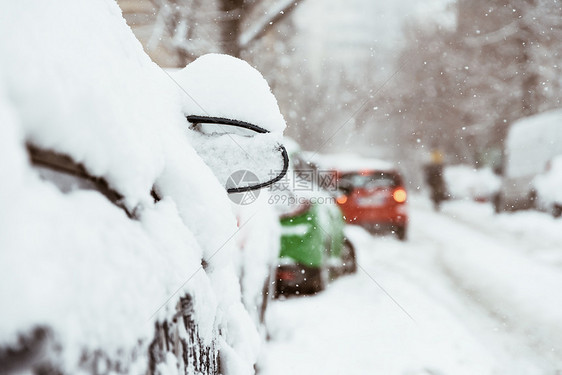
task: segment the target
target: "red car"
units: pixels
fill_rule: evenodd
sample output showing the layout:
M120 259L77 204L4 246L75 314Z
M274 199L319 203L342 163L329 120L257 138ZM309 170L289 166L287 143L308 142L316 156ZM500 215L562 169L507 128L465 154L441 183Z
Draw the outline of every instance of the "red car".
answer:
M336 172L338 180L338 188L341 193L336 199L340 206L347 222L360 225L373 232L386 231L392 231L401 241L406 238L408 219L406 204L407 194L400 174L395 170L382 170L371 169L362 171L342 172Z

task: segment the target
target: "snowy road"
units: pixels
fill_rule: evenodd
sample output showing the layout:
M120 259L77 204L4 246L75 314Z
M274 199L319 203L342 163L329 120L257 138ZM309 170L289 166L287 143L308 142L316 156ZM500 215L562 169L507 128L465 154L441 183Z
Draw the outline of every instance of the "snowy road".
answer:
M440 374L444 375L471 374L538 374L561 375L562 368L562 221L534 212L494 215L490 206L466 202L453 202L446 205L441 213L433 213L428 202L418 197L410 206L411 223L408 242L402 243L391 237L373 237L359 228L351 227L348 234L357 246L359 269L357 274L337 280L323 293L313 297L293 298L273 303L268 312L268 327L271 338L264 351L260 365L260 374L399 374L403 375Z

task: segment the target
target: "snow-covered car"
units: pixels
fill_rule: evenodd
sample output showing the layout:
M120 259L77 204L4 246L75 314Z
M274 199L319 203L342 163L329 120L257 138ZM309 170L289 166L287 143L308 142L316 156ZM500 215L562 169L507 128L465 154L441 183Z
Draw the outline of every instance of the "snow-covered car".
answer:
M336 184L340 193L337 200L345 218L348 223L360 225L373 232L392 232L401 240L405 240L407 235L408 218L407 205L407 194L401 174L393 164L387 161L362 157L352 154L319 155L317 162L320 169L332 171L336 179Z
M356 271L355 255L353 245L344 235L344 222L340 211L335 205L330 207L326 204L312 203L309 199L299 203L294 203L289 205L292 211L286 210L280 217L282 227L280 256L275 278L276 295L305 294L313 294L325 289L328 283L340 275L352 273Z
M532 179L543 171L547 162L555 156L562 154L562 110L558 109L520 119L512 124L507 137L504 154L504 163L502 181L499 191L494 197L494 204L497 212L508 210L513 210L531 208L535 207L536 197L536 192L533 188Z
M533 187L537 195L537 208L550 213L555 217L559 217L562 216L562 155L559 155L548 162L545 171L534 178L532 182Z
M406 207L407 195L402 178L397 170L381 169L371 169L359 171L338 172L338 184L343 194L338 200L346 219L350 223L360 225L374 232L389 231L395 234L398 239L405 241L407 234L408 217Z
M356 272L355 250L352 243L346 237L344 233L345 222L342 213L333 196L318 185L318 171L314 170L299 153L300 146L286 137L284 144L293 146L288 148L291 155L291 168L286 178L273 188L269 200L277 209L281 226L279 262L275 272L275 292L277 296L295 294L314 294L324 289L328 283L339 276Z
M454 199L472 200L482 202L487 202L491 200L499 190L501 183L500 177L494 174L491 168L487 167L477 169L468 165L452 165L444 167L443 175L449 194Z
M252 224L249 217L238 223L221 177L226 169L246 164L244 158L231 159L224 170L214 170L212 154L219 158L232 153L217 146L233 138L243 144L249 154L257 150L265 156L259 159L271 169L281 169L284 162L279 147L284 122L269 88L259 73L242 61L222 55L207 56L182 73L190 83L172 80L148 58L122 18L120 9L112 0L92 2L10 2L0 5L0 121L2 133L0 142L0 200L0 298L5 302L0 314L0 373L156 374L169 373L226 374L252 374L260 348L260 336L250 310L259 310L254 297L242 288L269 271L266 264L260 264L256 273L252 263L243 261L236 235ZM258 137L239 136L223 129L219 134L203 134L188 117L195 115L257 124L268 132ZM209 77L225 75L224 71L245 82L244 88L261 98L260 110L251 109L249 92L232 94L237 109L233 113L218 104L228 101ZM240 279L241 272L248 276L244 283ZM200 93L198 86L212 93ZM252 249L259 247L254 237ZM212 104L205 100L215 95Z

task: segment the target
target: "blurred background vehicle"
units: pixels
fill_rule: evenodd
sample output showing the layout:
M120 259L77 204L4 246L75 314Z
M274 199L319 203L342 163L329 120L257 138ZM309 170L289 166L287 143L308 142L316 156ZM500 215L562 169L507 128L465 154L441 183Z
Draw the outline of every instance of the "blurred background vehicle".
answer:
M344 223L341 212L335 205L324 203L312 203L308 199L301 203L292 203L280 214L280 221L282 226L281 237L281 248L279 262L276 273L276 295L303 294L314 294L324 289L328 283L342 275L356 272L355 254L353 246L349 240L344 237Z
M274 203L279 214L281 226L281 247L275 281L276 285L276 295L305 294L314 294L324 289L329 282L342 275L356 272L356 264L354 247L344 234L345 223L341 210L335 202L335 198L317 184L317 172L310 166L299 152L298 143L286 138L284 143L288 145L291 158L291 167L284 185L278 186L279 190L273 189L269 200Z
M535 208L537 193L532 183L533 179L544 170L549 160L562 153L562 110L554 110L523 118L513 123L510 128L506 142L504 158L504 164L501 187L494 197L494 204L496 212Z
M329 171L335 176L338 194L336 201L340 207L347 223L356 224L364 227L374 233L392 232L399 240L405 240L407 235L408 217L406 201L407 197L406 187L400 173L390 162L374 159L364 158L353 155L318 155L315 162L319 170Z
M541 210L550 213L555 217L559 217L562 216L562 155L558 155L548 162L544 171L533 178L532 183L533 188L536 193L536 207Z
M381 170L375 169L352 172L341 173L338 182L343 195L338 201L348 223L358 224L374 232L385 231L390 231L396 235L399 240L406 240L408 218L406 208L407 194L401 177L396 170Z

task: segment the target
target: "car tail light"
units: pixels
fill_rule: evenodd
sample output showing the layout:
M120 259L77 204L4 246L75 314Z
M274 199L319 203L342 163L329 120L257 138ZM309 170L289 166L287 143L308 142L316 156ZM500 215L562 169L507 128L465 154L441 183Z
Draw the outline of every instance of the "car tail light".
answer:
M339 204L345 204L347 202L348 198L346 195L341 195L336 198L336 202Z
M293 271L289 270L278 270L277 273L277 278L278 280L287 281L293 280L295 279L295 275Z
M399 189L394 190L393 195L393 199L398 203L403 203L406 201L407 195L406 191L402 188L397 188Z

